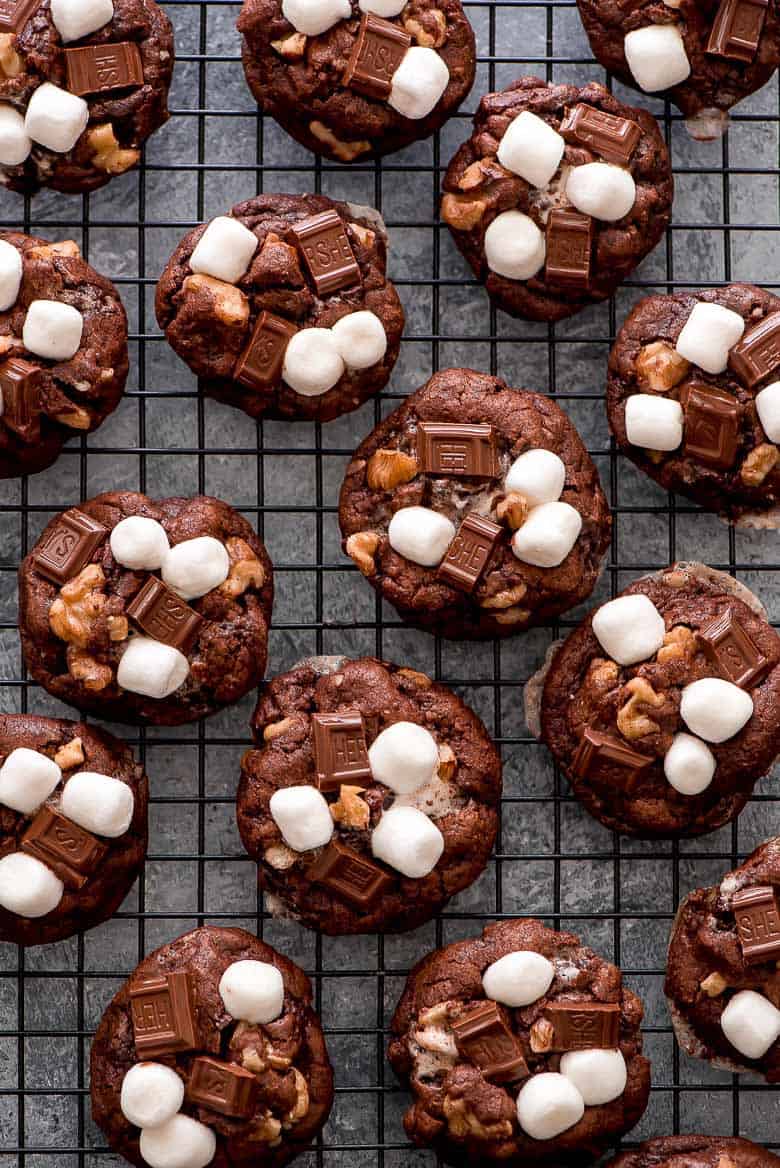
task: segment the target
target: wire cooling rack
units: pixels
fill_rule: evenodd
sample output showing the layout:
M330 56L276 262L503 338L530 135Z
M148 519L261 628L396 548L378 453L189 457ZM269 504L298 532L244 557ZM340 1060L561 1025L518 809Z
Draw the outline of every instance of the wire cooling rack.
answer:
M689 888L711 882L780 826L778 779L765 779L736 824L689 843L642 843L611 835L583 813L523 721L521 688L554 638L581 614L501 644L454 645L402 628L340 553L335 510L338 488L350 452L376 421L437 368L463 363L556 396L578 426L600 470L616 518L611 553L593 601L602 601L640 574L679 558L699 558L728 570L759 592L775 619L780 615L777 533L738 532L655 487L611 447L602 401L608 344L629 306L647 292L747 279L775 288L778 268L778 81L738 107L727 140L692 143L680 118L662 103L640 99L658 115L672 152L677 186L673 228L613 301L553 327L515 322L491 309L436 217L441 171L467 132L479 95L525 73L581 83L600 78L572 1L465 4L478 37L479 65L473 96L437 137L379 163L342 167L316 160L257 112L244 84L235 29L238 4L176 0L166 5L176 30L177 56L170 123L149 142L141 169L89 197L0 195L0 223L51 238L77 238L90 261L118 284L131 320L131 375L124 404L96 434L67 448L53 468L26 481L0 482L0 662L3 709L73 715L24 677L16 629L16 566L52 512L107 488L126 487L160 495L204 491L222 496L255 521L275 562L277 590L269 669L277 673L312 652L376 653L425 670L458 689L479 711L504 752L505 798L496 855L483 877L434 922L403 937L323 938L263 915L252 866L242 851L234 823L234 794L252 700L190 728L147 732L112 726L141 753L152 781L150 852L144 874L114 920L76 939L28 951L0 945L0 1164L40 1168L119 1165L89 1116L88 1058L91 1035L110 996L146 952L202 922L232 923L256 930L306 968L313 978L338 1082L335 1108L322 1137L301 1164L345 1168L416 1168L434 1163L433 1154L409 1149L400 1123L406 1100L384 1059L385 1027L411 964L432 947L475 933L491 918L532 913L576 933L622 966L628 983L645 999L645 1045L654 1065L650 1108L628 1141L680 1131L741 1135L779 1146L778 1097L755 1078L714 1071L676 1049L662 993L666 943L676 904ZM198 397L192 377L159 336L153 316L154 282L184 230L257 192L313 190L379 207L391 231L390 268L407 310L407 331L392 383L378 400L329 425L261 423Z

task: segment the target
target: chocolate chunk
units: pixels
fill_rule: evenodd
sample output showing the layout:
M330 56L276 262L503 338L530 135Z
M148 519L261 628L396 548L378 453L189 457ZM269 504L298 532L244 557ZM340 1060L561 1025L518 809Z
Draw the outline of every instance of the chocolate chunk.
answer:
M500 1082L517 1080L528 1076L529 1072L520 1044L509 1025L506 1012L496 1002L488 1000L470 1009L450 1023L459 1053L468 1059L481 1069L485 1078Z
M692 383L683 387L680 398L685 414L683 453L704 464L721 469L727 469L733 466L738 451L741 408L736 398L705 384Z
M388 890L393 884L393 878L365 856L336 840L331 840L326 849L308 869L307 874L311 880L324 885L350 904L360 909L369 907L380 894Z
M197 1049L199 1041L195 1020L193 985L189 973L181 971L147 978L131 984L129 988L130 1005L136 1051L140 1059L153 1059L158 1056Z
M752 62L756 55L767 12L768 0L722 0L712 26L706 49L711 54L733 59L746 63Z
M63 513L43 540L36 548L32 557L38 572L58 585L62 585L78 574L91 557L94 551L105 538L107 531L104 526L78 510L73 509Z
M120 42L64 49L67 77L67 86L70 92L79 96L141 86L144 81L142 64L139 48L134 42Z
M38 366L20 358L10 358L0 365L0 392L2 396L2 423L13 431L26 443L36 443L40 440L41 394L42 369Z
M620 1005L607 1003L587 1002L557 1003L544 1008L543 1015L552 1024L554 1031L551 1050L561 1051L596 1048L617 1048L619 1043L620 1017Z
M258 318L250 338L247 344L237 360L232 378L251 389L268 389L273 387L280 381L286 349L290 339L298 330L293 324L267 311L263 311Z
M90 833L48 806L43 806L36 815L21 841L21 850L35 857L52 869L68 888L81 889L107 852L107 847Z
M744 889L732 897L731 906L735 916L738 935L745 964L752 965L780 956L780 914L775 889L768 885Z
M549 213L546 231L546 257L545 278L555 284L574 289L588 289L590 277L593 231L593 221L591 217L577 212L554 210Z
M749 388L753 388L757 383L775 372L780 364L780 311L775 311L748 331L730 351L729 364L738 377Z
M363 13L357 37L342 78L342 84L371 98L385 100L390 95L392 78L411 44L411 36L403 29L373 14Z
M4 32L19 33L32 15L40 6L41 0L0 0L0 31Z
M729 607L725 612L708 623L697 635L702 648L708 658L723 677L744 689L749 689L761 679L770 667L770 662L755 644Z
M490 478L497 478L499 473L494 431L490 424L465 424L420 422L417 431L417 454L421 470L432 475L453 477L468 476Z
M475 514L469 514L462 522L437 571L437 578L468 593L472 593L485 571L503 536L504 529L494 523Z
M149 636L186 653L191 646L203 623L203 618L187 604L161 580L151 574L126 608L127 616Z
M235 1064L227 1063L211 1057L199 1056L193 1060L186 1089L186 1098L190 1103L208 1108L221 1114L238 1119L247 1119L253 1115L257 1098L259 1084L255 1075Z
M317 783L320 791L325 794L338 791L342 783L365 779L371 782L371 771L368 758L363 720L359 711L354 710L335 714L324 714L316 713L312 715L314 753Z
M608 161L624 166L628 164L641 138L641 130L638 124L627 118L610 114L583 103L567 108L558 131L565 141L583 146L593 151Z
M360 282L360 271L349 241L344 224L336 211L331 209L306 219L294 226L293 230L306 265L320 296L329 294L341 288L352 286Z
M613 736L587 727L571 763L572 772L579 778L599 778L609 785L615 784L630 789L642 771L653 763L653 758L635 751Z

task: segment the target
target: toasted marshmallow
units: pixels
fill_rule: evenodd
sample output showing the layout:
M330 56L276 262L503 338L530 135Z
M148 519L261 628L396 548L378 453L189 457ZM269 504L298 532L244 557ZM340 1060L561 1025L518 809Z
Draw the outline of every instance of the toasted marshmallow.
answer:
M501 213L489 224L484 237L485 260L490 270L509 279L528 280L544 266L546 254L545 237L531 218L518 210L509 210Z
M258 237L238 220L229 216L219 216L210 221L189 258L192 272L204 274L234 285L247 272L258 245Z
M549 988L555 975L555 969L551 962L542 955L533 951L513 951L500 958L487 967L482 976L483 989L488 998L513 1008L517 1008L529 1005L544 995Z
M680 714L683 720L691 731L706 742L721 743L733 737L746 725L753 713L753 700L747 692L730 682L719 678L704 678L691 683L684 688L681 695Z
M247 1022L253 1025L270 1023L282 1014L284 1003L284 982L278 969L270 963L249 959L235 961L227 967L219 983L219 992L226 1011L235 1019Z
M437 742L427 729L414 723L402 721L391 725L379 734L370 747L368 755L373 778L398 794L410 794L430 782L437 770L439 758Z
M675 348L679 355L713 375L726 371L730 349L740 340L746 324L741 315L720 305L698 300L679 335Z
M500 142L497 153L498 161L507 169L518 175L534 187L541 188L547 186L559 167L565 148L564 138L544 120L528 110L524 110L511 121Z
M629 665L651 658L663 644L666 630L663 617L649 598L642 593L619 597L601 606L593 616L592 629L595 636L609 657L621 665Z

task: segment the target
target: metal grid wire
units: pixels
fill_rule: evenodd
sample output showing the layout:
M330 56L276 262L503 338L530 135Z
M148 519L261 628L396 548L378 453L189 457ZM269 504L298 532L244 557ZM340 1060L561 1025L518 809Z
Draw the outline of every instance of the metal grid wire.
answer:
M234 825L234 791L252 700L195 726L157 732L111 727L139 750L152 781L150 850L145 873L113 921L69 942L28 951L0 945L0 1164L38 1168L120 1164L89 1117L88 1058L91 1035L110 996L146 952L201 922L235 923L258 932L304 966L313 978L338 1082L335 1108L323 1136L301 1164L355 1168L432 1165L432 1154L409 1150L400 1121L406 1101L384 1059L386 1025L410 965L433 946L476 933L488 919L531 913L577 933L624 968L627 982L646 1001L645 1042L655 1072L650 1107L629 1141L683 1130L742 1135L780 1146L776 1096L752 1076L734 1077L689 1059L676 1049L661 991L667 937L676 904L689 888L711 883L780 825L777 780L765 779L737 823L691 843L643 843L612 836L583 813L523 722L521 688L551 641L582 614L501 644L461 646L405 630L340 554L334 504L348 454L376 421L437 368L463 363L554 395L571 414L599 467L616 518L611 556L593 601L603 601L639 574L680 558L699 558L729 570L755 589L778 618L777 534L737 532L656 488L613 450L601 404L608 344L629 306L647 291L713 285L740 278L775 287L778 256L778 82L740 105L727 140L694 144L670 106L642 99L659 117L673 156L677 187L673 228L613 301L556 326L524 324L495 313L459 258L436 214L442 169L465 135L479 95L525 73L581 83L604 74L593 62L572 0L466 3L478 36L479 66L473 96L439 136L384 161L345 168L315 159L256 113L239 65L235 3L174 0L166 6L176 28L177 60L170 123L148 143L142 168L89 197L0 195L0 223L51 238L77 238L90 261L118 283L131 320L131 376L126 400L95 436L72 443L52 469L27 481L0 483L0 662L3 709L73 715L25 679L16 632L16 566L52 512L104 489L127 486L158 495L204 491L223 496L256 522L276 565L277 595L268 669L277 673L311 652L375 653L423 669L457 688L480 712L504 753L505 795L497 852L485 875L437 920L405 937L326 939L265 915ZM313 190L378 206L392 237L390 268L407 310L407 330L395 376L382 398L327 426L252 423L239 412L198 399L193 379L155 330L154 282L183 231L255 192Z

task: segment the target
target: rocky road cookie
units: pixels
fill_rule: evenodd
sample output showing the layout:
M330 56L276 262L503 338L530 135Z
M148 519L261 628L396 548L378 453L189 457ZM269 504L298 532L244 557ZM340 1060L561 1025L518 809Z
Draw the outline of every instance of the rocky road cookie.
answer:
M223 501L206 496L154 500L133 491L106 492L59 515L49 523L19 569L20 631L26 665L33 678L59 699L113 721L173 725L193 721L236 701L258 684L264 673L273 591L272 566L263 546L250 524Z
M646 1141L631 1151L625 1151L609 1162L606 1168L780 1168L780 1158L759 1145L743 1139L718 1136L683 1135L658 1138Z
M333 201L321 195L262 195L234 207L231 212L193 230L183 239L169 261L157 286L156 305L157 320L172 347L197 375L205 392L256 417L329 420L358 407L386 384L398 355L405 315L394 287L385 276L387 235L381 217L371 209Z
M569 418L554 401L530 391L511 389L497 378L466 369L449 369L436 374L377 427L356 451L341 489L339 515L345 550L376 590L392 603L407 622L452 638L484 638L506 636L550 619L585 599L593 590L610 537L610 513L594 466Z
M453 895L471 884L486 866L496 836L501 785L501 759L482 722L456 694L421 673L369 658L354 660L326 657L312 659L270 681L262 694L252 724L258 748L245 753L237 799L238 826L246 849L258 863L260 883L280 911L326 933L395 932L411 929L433 917Z
M244 0L237 26L243 37L243 62L247 82L262 111L273 116L290 135L309 149L341 162L362 161L397 151L417 140L430 137L458 108L473 85L476 57L474 33L458 0Z
M706 508L750 526L780 527L780 298L752 285L738 284L702 292L651 296L640 301L623 324L610 354L607 393L608 419L619 445L632 461L666 489L687 495Z
M167 96L175 57L171 22L153 0L10 0L3 10L0 44L0 182L16 191L31 192L44 185L68 193L94 190L137 164L145 140L168 119Z
M84 261L74 240L54 243L20 233L4 232L0 234L0 479L40 471L54 463L67 438L96 429L118 405L128 374L127 317L115 286ZM0 150L2 141L2 114L0 106Z
M82 723L27 715L0 714L0 940L28 946L58 941L105 921L114 913L139 874L146 856L148 785L146 776L126 745L106 732Z
M740 813L757 780L769 770L780 750L780 640L755 597L732 578L697 564L679 564L633 583L620 596L596 609L559 647L548 668L541 697L541 735L586 809L608 828L634 836L668 838L696 836L717 829ZM533 679L532 690L536 699L539 679Z
M139 1168L204 1168L212 1164L217 1168L280 1168L304 1150L325 1123L333 1101L333 1076L309 981L300 968L266 944L241 929L206 926L184 935L147 956L112 1000L102 1018L91 1049L92 1114L113 1149Z
M441 215L452 231L453 239L495 304L513 316L555 322L609 296L661 239L670 219L673 188L670 160L655 119L647 112L621 104L601 85L594 82L581 89L567 84L548 85L537 77L523 77L504 91L483 96L475 116L472 137L456 152L445 175Z
M650 1063L641 1053L642 1001L622 985L621 971L581 944L577 935L552 931L536 920L509 920L487 926L482 935L432 952L412 970L392 1021L388 1057L397 1074L413 1092L414 1102L403 1118L407 1134L419 1146L430 1147L447 1162L457 1165L491 1164L556 1165L596 1157L637 1122L646 1108L650 1084Z

